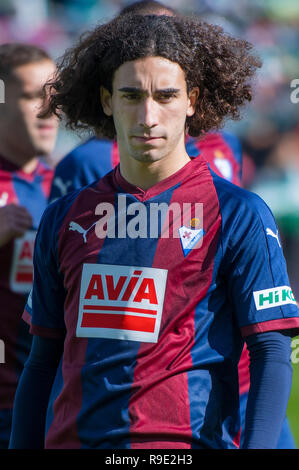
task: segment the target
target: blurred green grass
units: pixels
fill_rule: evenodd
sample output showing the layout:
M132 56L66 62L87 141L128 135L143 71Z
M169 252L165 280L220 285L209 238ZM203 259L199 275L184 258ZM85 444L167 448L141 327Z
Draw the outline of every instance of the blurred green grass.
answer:
M297 448L299 448L299 336L298 336L292 340L292 355L293 377L291 393L288 406L287 414L289 422L296 444Z

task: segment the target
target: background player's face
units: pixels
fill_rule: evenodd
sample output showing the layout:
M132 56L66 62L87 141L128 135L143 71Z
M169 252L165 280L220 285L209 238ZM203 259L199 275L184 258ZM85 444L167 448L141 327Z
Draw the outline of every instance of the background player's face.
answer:
M175 158L175 152L185 152L185 127L186 117L193 114L198 91L193 91L188 95L184 72L178 64L161 57L147 57L138 60L127 62L121 65L114 75L112 97L107 90L102 90L102 102L104 111L109 115L113 115L117 136L120 158L128 161L133 159L142 162L154 162L167 157Z
M13 77L5 82L5 103L0 105L0 153L2 152L4 156L14 155L15 158L19 158L20 165L31 158L48 154L53 150L56 139L58 127L58 120L54 117L43 119L37 117L39 111L42 104L42 88L44 84L55 71L55 64L49 60L42 60L42 61L30 63L16 67L13 71Z

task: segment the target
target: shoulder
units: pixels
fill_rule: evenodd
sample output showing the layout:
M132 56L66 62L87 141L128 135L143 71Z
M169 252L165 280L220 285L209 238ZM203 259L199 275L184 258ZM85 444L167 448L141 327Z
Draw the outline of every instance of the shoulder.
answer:
M232 206L243 206L248 209L252 208L254 210L258 208L263 208L267 206L263 199L255 193L234 184L219 176L214 172L210 170L218 197L219 201L225 200L225 202L231 201L230 202Z
M215 173L211 171L216 192L219 203L219 208L221 215L223 227L224 225L227 231L232 232L238 227L238 230L244 228L244 230L253 230L254 228L269 226L275 228L276 224L271 210L262 198L258 195L250 191L233 184L220 177Z
M99 151L102 157L103 154L110 154L112 146L112 142L108 140L102 140L92 137L85 142L79 145L69 152L61 161L58 165L73 165L83 164L88 162L88 164L94 162L98 164Z
M44 232L45 230L49 234L54 234L58 231L60 226L62 223L64 218L80 194L85 188L76 189L54 201L48 204L42 216L41 221L39 227L39 232Z

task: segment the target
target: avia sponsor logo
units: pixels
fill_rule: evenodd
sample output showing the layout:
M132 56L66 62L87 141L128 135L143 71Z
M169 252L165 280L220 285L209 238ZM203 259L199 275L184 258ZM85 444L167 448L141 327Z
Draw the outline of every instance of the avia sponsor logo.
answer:
M281 286L273 288L253 292L254 299L257 310L260 310L283 305L290 304L295 304L296 306L296 301L293 294L292 289L288 286Z
M95 264L84 264L82 272L79 310L76 334L79 337L105 338L156 343L158 339L163 307L167 276L167 270L154 268Z
M14 249L12 262L10 276L10 286L12 291L18 293L29 293L31 289L33 281L33 255L35 239L36 235L36 231L29 231L21 238L16 238L14 241Z

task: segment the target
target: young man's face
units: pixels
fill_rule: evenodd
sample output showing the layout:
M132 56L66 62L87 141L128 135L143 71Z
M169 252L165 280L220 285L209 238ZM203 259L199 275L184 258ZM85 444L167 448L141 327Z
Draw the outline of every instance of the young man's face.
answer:
M194 90L188 95L184 72L178 64L161 57L147 57L138 60L127 62L121 65L114 75L112 97L107 90L102 89L102 102L105 113L113 116L116 131L120 157L124 159L134 159L140 162L155 162L175 153L178 149L183 150L185 137L185 124L187 116L193 115L198 90Z
M41 61L26 64L15 68L11 79L6 81L5 86L5 103L0 105L0 137L1 141L0 148L4 155L13 155L18 158L20 164L25 163L21 160L49 154L53 150L57 136L58 124L57 118L53 117L46 119L39 119L37 116L42 104L42 88L45 83L55 71L55 64L49 60L41 60Z

